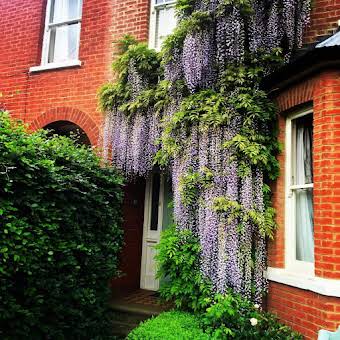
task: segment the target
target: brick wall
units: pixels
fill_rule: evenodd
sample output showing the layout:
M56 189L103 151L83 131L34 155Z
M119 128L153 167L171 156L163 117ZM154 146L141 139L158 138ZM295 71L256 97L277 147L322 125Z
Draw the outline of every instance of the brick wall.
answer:
M29 67L40 65L46 1L36 0L25 2L18 0L0 2L0 30L2 34L0 41L0 106L10 111L13 116L31 124L33 128L40 128L47 124L57 120L68 119L80 126L88 135L93 143L97 142L100 134L102 121L102 113L98 110L98 106L96 94L99 87L112 78L111 63L114 50L113 43L125 33L130 33L134 35L140 40L146 41L148 36L148 0L127 1L109 0L83 0L83 9L79 57L82 63L82 67L46 71L35 73L29 73Z
M309 291L303 290L277 283L272 282L269 287L268 304L270 310L275 312L285 323L304 335L306 339L317 339L317 334L318 330L323 329L335 330L339 324L340 318L340 299L320 295Z
M305 43L310 43L314 41L316 37L321 36L332 34L338 26L337 22L340 18L340 0L312 0L312 8L311 21L310 25L306 31L305 38Z

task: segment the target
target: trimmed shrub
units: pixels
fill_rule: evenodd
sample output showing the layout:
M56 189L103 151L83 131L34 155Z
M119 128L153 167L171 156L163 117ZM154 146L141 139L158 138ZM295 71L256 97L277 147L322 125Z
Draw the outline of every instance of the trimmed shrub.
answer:
M192 314L178 311L172 311L168 312L165 312L156 317L144 322L130 333L127 338L129 340L166 340L206 340L211 339L209 335L205 334L199 325L199 319Z
M77 146L75 142L65 137L48 137L46 132L29 133L22 124L11 122L7 114L0 111L0 339L104 339L111 336L110 314L108 304L110 294L109 280L118 273L118 254L122 246L121 215L122 189L123 180L113 168L102 164L101 160L89 147Z

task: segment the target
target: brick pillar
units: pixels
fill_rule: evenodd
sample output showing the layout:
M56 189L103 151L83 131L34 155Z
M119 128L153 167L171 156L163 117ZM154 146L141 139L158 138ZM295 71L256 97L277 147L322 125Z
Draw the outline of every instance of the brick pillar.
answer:
M320 79L319 86L316 87L314 95L314 205L315 271L316 275L325 278L340 279L340 72L337 71L323 73Z

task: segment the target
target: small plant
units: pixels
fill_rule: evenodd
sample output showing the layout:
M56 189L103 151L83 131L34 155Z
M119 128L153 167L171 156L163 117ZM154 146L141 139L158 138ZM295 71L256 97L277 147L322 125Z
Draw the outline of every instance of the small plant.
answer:
M255 340L259 339L263 340L267 339L282 340L295 340L302 339L302 336L294 332L288 327L280 324L274 315L261 311L259 305L253 304L242 297L230 291L225 295L217 294L213 302L202 315L201 319L203 328L210 334L212 339L240 339Z

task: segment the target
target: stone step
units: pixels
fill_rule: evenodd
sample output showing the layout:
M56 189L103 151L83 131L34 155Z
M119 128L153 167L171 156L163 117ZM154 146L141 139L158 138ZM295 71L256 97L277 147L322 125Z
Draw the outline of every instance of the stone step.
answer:
M143 321L151 317L150 315L131 312L124 312L115 310L114 312L114 316L112 324L113 325L114 335L119 339L125 339L126 336Z

